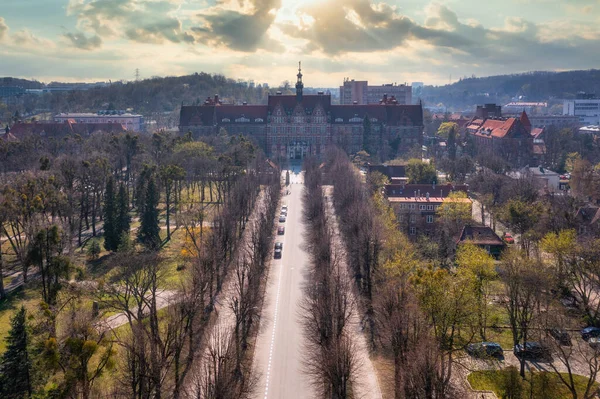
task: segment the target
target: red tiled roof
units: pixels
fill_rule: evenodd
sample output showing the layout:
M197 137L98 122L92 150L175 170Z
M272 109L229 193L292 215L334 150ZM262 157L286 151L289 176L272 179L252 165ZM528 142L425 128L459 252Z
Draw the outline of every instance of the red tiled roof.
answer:
M533 128L531 131L531 135L532 135L534 139L539 137L540 136L544 133L544 128Z

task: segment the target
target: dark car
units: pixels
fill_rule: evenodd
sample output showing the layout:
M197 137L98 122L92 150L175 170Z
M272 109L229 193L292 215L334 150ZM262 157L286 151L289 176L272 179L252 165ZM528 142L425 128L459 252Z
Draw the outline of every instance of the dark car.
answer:
M284 216L280 216L279 218L279 222L281 223L285 223L286 219L286 217Z
M590 337L588 340L589 345L593 348L593 349L598 350L600 349L600 337Z
M548 329L549 334L561 345L566 346L570 346L572 345L571 341L571 337L569 333L565 330L557 328L553 328L549 330Z
M467 353L474 357L483 358L495 357L496 358L503 358L503 350L501 346L497 343L493 342L481 342L479 343L473 343L468 345L466 349Z
M283 243L279 242L276 242L275 245L274 254L274 258L277 259L281 258L282 256Z
M284 235L285 231L285 227L283 226L279 226L277 231L278 235Z
M516 356L521 358L530 359L536 359L549 358L550 352L547 347L538 342L527 342L525 347L521 344L516 345L513 351Z
M587 341L592 337L600 337L600 328L591 326L585 328L581 330L581 336L583 340Z

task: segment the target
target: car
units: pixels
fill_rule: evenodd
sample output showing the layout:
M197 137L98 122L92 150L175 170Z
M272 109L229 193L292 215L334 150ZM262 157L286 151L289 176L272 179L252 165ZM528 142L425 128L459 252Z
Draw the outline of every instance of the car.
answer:
M280 213L280 216L287 217L287 212L282 210Z
M591 326L590 326L581 330L581 336L583 340L588 341L591 337L597 338L595 337L600 337L600 328Z
M474 357L483 358L487 358L492 357L499 358L503 357L503 350L501 346L497 343L493 342L481 342L479 343L473 343L468 345L466 349L467 353Z
M287 214L288 206L286 205L282 205L282 211L285 211Z
M285 223L286 219L286 217L284 216L280 216L279 218L279 222L281 223Z
M502 237L502 239L505 243L510 244L514 244L515 241L511 234L507 233L504 233Z
M548 330L548 333L561 345L566 346L570 346L572 345L571 341L571 337L569 333L565 330L558 328L553 328Z
M280 259L282 256L282 249L275 249L274 252L274 258L276 259Z
M588 339L588 343L592 348L597 350L600 349L600 337L592 337Z
M281 251L283 247L283 243L281 242L276 242L275 245L275 249L281 249Z
M279 226L278 229L277 234L280 235L284 235L285 231L285 227L283 226Z
M514 347L513 351L516 356L520 358L531 359L540 359L549 357L550 352L548 348L538 342L527 342L524 347L523 344L518 344Z

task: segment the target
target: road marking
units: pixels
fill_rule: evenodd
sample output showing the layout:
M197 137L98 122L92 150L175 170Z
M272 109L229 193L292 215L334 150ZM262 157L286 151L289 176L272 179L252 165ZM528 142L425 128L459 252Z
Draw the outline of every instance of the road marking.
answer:
M282 262L278 262L280 267L277 290L274 315L273 324L269 356L269 359L266 376L265 395L265 399L267 399L268 395L268 391L270 376L270 372L273 352L275 340L275 334L277 322L278 308L279 299L281 283L281 279L283 272Z

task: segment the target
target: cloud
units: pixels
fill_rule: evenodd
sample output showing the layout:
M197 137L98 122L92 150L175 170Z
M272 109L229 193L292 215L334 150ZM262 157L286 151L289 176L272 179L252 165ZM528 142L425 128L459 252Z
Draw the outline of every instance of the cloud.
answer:
M85 50L92 50L98 48L102 45L102 39L97 35L87 36L83 33L79 32L72 33L70 32L63 35L64 37L68 39L73 47Z
M252 52L260 48L273 51L284 51L283 45L267 36L267 32L274 22L277 12L281 6L281 0L249 0L249 10L229 9L222 6L217 6L197 14L202 24L192 28L199 42L218 47L225 47L233 50L245 52Z
M71 0L67 8L67 14L76 16L78 20L78 26L82 31L93 32L98 38L125 38L135 42L159 44L166 42L181 43L179 42L194 43L194 38L190 33L183 30L182 23L174 14L178 9L179 1L158 0Z
M0 40L1 40L6 36L9 29L7 23L6 25L5 21L3 17L0 17Z

